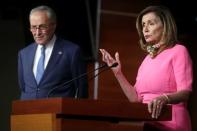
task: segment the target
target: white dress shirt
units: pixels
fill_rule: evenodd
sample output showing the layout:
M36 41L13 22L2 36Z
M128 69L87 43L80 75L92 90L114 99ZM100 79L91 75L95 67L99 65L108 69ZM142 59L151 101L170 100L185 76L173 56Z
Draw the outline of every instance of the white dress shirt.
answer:
M56 39L56 38L55 34L52 39L45 45L45 56L44 69L46 69L48 63L53 49ZM34 59L33 70L34 76L36 76L37 68L37 66L39 59L41 55L41 51L40 51L42 46L44 45L38 45L36 51Z

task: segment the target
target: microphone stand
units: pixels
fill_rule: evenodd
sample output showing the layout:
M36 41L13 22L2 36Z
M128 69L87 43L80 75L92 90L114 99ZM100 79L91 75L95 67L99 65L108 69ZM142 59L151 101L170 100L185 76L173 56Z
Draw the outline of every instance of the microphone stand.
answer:
M117 63L115 63L110 66L109 67L106 63L97 68L88 72L82 74L77 77L74 78L68 81L66 81L66 82L51 89L49 91L47 95L47 98L49 98L53 91L57 89L70 83L78 79L79 79L84 76L91 73L95 72L95 71L103 68L107 68L103 70L91 78L88 80L90 80L99 75L100 73L113 67L115 67L119 64Z

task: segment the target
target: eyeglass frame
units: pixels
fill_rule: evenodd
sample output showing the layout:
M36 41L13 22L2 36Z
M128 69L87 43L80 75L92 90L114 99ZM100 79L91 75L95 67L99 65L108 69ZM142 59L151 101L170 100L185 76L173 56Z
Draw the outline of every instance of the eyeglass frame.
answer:
M30 31L35 32L37 29L42 31L46 31L50 26L50 25L54 25L52 23L51 24L47 24L35 25L31 25L30 27Z

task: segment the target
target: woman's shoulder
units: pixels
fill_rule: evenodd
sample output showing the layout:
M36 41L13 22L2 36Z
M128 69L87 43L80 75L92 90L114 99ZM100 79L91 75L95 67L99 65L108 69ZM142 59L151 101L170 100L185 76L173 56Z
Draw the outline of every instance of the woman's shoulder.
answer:
M171 49L178 50L187 50L187 49L184 45L180 43L176 43L174 47Z
M190 54L186 46L182 44L178 43L172 48L171 49L171 53L172 55L175 59L180 58L178 59L185 58L189 58L190 56Z
M179 53L181 52L184 53L182 52L188 53L188 51L186 47L187 46L182 45L184 44L178 43L174 45L170 50L175 53Z

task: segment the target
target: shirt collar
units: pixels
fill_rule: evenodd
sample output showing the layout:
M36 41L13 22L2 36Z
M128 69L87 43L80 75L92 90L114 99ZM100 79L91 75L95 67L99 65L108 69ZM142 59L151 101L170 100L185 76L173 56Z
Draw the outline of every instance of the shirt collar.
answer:
M55 42L57 38L56 35L53 35L52 39L46 44L45 43L45 47L46 49L54 46ZM41 48L43 45L38 44L38 48Z

